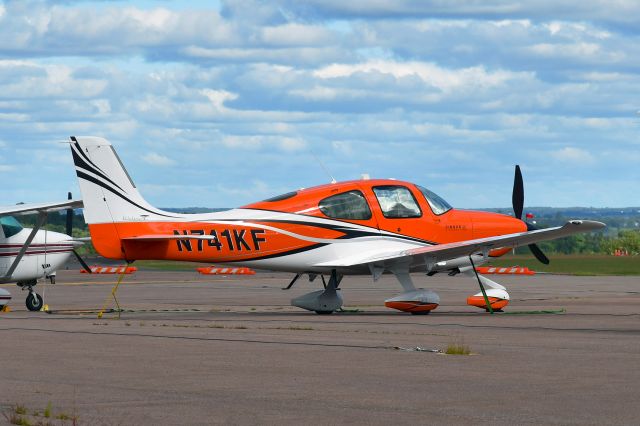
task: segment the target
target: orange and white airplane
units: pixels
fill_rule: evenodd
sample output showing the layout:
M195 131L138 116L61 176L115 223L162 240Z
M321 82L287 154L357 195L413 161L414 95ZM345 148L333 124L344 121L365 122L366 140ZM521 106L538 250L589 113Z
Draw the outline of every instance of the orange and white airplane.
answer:
M296 273L288 288L303 274L308 274L310 279L327 274L330 278L324 289L293 299L292 305L320 313L330 313L342 307L343 301L339 288L343 275L371 274L376 281L385 271L394 274L405 292L385 301L386 306L414 313L427 313L439 305L439 297L433 291L415 288L410 273L420 271L430 275L440 272L467 274L477 279L481 292L469 298L469 303L491 311L504 307L510 298L504 287L476 273L475 267L492 257L504 255L515 247L529 245L540 260L548 261L534 243L603 228L604 223L573 219L560 228L536 229L520 219L524 200L521 174L517 167L513 195L516 218L500 214L453 209L445 200L422 186L391 179L374 179L334 183L296 191L227 211L202 214L179 214L154 208L142 197L110 143L100 137L71 137L71 149L84 204L84 215L96 250L104 257L131 261L145 259L208 262Z

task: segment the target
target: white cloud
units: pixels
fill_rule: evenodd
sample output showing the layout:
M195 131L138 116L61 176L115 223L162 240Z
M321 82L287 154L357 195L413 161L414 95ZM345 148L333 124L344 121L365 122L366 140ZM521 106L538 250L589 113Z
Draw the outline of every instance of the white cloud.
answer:
M306 144L304 140L296 137L268 136L253 135L229 135L222 138L221 143L230 148L248 150L255 150L267 147L275 147L283 151L288 152L299 151L305 148Z
M519 20L529 18L540 20L600 21L625 28L632 27L640 21L640 4L633 0L617 0L614 7L608 0L595 0L587 2L579 0L572 0L560 2L553 0L540 0L533 2L479 1L469 0L446 2L439 0L416 1L412 0L353 0L349 1L339 0L308 0L302 3L292 0L279 0L280 4L304 16L322 17L326 19L387 19L391 17L406 18L489 20Z
M601 46L595 43L586 43L569 44L560 44L542 43L531 46L530 49L533 53L545 56L571 56L578 57L591 56L601 54Z
M286 25L273 26L264 28L261 32L261 39L266 43L270 45L287 46L296 46L323 45L332 42L332 33L326 28L315 25L311 25L294 23L284 24Z
M595 159L593 155L587 151L579 148L571 147L565 147L565 148L551 152L551 157L562 162L583 165L590 165L594 163Z
M227 91L221 90L204 89L201 93L208 98L211 103L214 107L216 111L220 111L221 112L226 110L224 103L228 101L237 99L238 95Z
M519 163L537 177L527 192L540 203L555 204L543 188L561 179L582 179L580 165L588 165L590 182L606 182L614 169L631 181L640 181L640 172L628 153L638 151L640 80L640 46L637 42L637 15L631 3L617 4L630 15L614 19L602 0L585 6L574 1L576 16L568 16L551 0L532 3L455 2L455 7L443 2L367 1L308 0L303 7L287 0L269 2L236 0L219 8L163 2L162 7L132 6L119 2L81 2L13 1L0 4L0 133L3 164L31 172L0 196L7 199L45 194L39 183L45 180L55 190L77 187L72 167L51 173L44 164L48 158L70 164L67 150L57 146L35 154L43 141L61 140L72 134L98 135L110 139L131 171L162 189L155 195L160 204L227 206L242 204L302 186L308 187L327 180L320 166L301 170L299 164L316 164L312 152L325 162L337 178L356 178L361 170L373 176L392 176L452 190L447 196L458 206L509 204L509 190L500 184L512 176L512 164ZM246 164L276 164L258 185ZM187 162L179 176L156 169ZM595 205L616 196L609 194L589 201ZM471 192L491 194L483 199L468 198ZM471 186L481 174L484 186ZM215 182L212 188L195 182Z
M260 148L263 144L263 138L260 136L226 136L220 141L226 146L232 148L238 148L243 149L252 150Z
M332 144L332 148L339 154L348 156L353 155L354 152L352 143L348 141L333 141Z
M175 161L163 155L153 152L149 152L142 157L143 161L148 164L155 166L170 166L175 164Z
M431 63L410 61L406 62L376 60L355 64L333 64L314 71L314 76L324 79L329 79L352 76L357 73L375 73L389 74L398 79L414 76L418 77L424 82L446 92L462 88L487 88L504 84L509 80L522 79L528 79L532 77L531 73L515 72L500 70L490 72L481 66L458 69L447 69Z
M287 151L299 151L305 148L306 144L304 140L299 138L291 137L285 137L280 140L279 145L282 150Z

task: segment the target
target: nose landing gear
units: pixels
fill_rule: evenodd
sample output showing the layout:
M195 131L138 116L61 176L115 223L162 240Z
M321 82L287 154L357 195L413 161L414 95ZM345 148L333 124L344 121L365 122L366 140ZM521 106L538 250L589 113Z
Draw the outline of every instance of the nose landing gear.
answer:
M29 311L39 311L42 309L43 305L43 298L38 294L34 291L31 290L28 295L26 299L26 307L27 307Z
M40 311L43 306L43 298L38 294L37 294L33 288L37 283L34 279L33 281L23 282L18 282L17 285L23 289L21 290L28 290L28 294L25 301L26 306L29 311Z

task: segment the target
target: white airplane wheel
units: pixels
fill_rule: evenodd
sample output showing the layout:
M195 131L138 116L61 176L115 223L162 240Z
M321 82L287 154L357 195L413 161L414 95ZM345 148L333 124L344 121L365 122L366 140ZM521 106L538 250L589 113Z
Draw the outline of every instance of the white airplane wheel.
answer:
M43 306L43 298L38 294L34 292L30 292L26 299L26 307L27 307L29 311L40 311Z

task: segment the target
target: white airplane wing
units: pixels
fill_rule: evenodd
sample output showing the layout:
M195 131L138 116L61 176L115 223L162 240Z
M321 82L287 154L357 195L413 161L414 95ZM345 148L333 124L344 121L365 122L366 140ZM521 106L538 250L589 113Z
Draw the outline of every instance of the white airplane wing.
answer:
M0 206L0 216L36 214L42 212L51 212L69 209L70 208L82 208L83 204L82 200L67 200L59 202L41 203L20 204L8 206Z
M568 236L573 234L594 231L606 227L604 223L593 221L573 220L560 227L556 227L486 238L428 246L399 251L378 251L374 250L349 257L321 263L314 265L318 267L346 269L367 265L383 265L387 267L392 267L396 264L403 264L412 268L480 253L486 254L493 249L509 247L514 248L534 243Z

